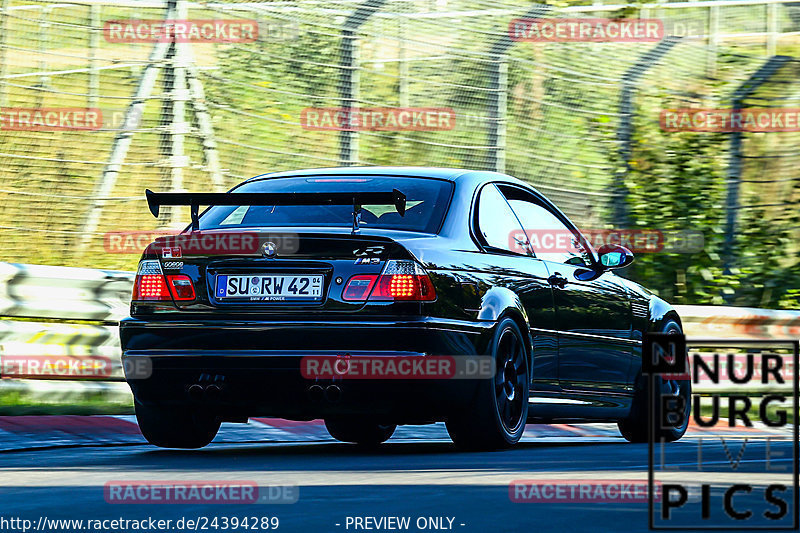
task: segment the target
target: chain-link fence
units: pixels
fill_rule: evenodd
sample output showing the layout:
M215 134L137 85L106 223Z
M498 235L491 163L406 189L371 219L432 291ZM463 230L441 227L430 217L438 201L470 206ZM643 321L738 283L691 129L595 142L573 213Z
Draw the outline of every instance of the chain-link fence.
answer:
M641 171L646 150L664 150L673 134L658 126L661 112L668 107L732 108L737 93L748 107L792 107L798 98L797 62L787 58L763 75L752 91L753 77L778 55L794 55L800 39L799 8L788 2L725 1L621 8L598 5L558 8L521 2L468 0L409 0L226 2L76 0L56 3L27 0L0 0L0 157L0 233L5 261L131 269L138 258L133 246L114 248L110 233L180 227L188 218L183 210L167 210L158 221L150 216L143 199L143 190L223 190L253 175L285 169L347 165L424 165L500 170L531 182L580 224L595 227L636 223L636 206L630 203L631 176ZM737 216L718 232L733 234L754 221L744 211L758 212L760 221L789 225L799 202L797 133L696 133L696 139L715 139L711 156L727 175L714 205ZM515 33L514 20L596 20L601 18L655 20L659 28L657 39L534 39ZM342 110L365 109L387 122L341 127ZM402 110L434 111L435 123L395 125ZM796 256L796 246L783 253L784 263ZM160 27L157 21L184 21L178 25Z

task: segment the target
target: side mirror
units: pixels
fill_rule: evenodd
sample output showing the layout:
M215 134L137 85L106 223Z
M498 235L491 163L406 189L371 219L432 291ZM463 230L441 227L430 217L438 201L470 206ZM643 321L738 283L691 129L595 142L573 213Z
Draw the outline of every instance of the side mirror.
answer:
M634 255L630 250L620 245L608 244L602 246L597 250L600 257L600 263L603 268L607 270L622 268L631 264L634 260Z

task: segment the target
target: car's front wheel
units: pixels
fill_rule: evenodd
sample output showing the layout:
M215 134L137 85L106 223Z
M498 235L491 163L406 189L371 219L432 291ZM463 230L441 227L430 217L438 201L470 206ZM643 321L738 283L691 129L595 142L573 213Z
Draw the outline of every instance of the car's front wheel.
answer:
M364 446L376 446L388 440L393 434L397 425L383 424L366 420L350 419L325 419L325 426L331 436L339 441L355 443Z
M448 433L458 448L469 450L493 450L511 447L519 441L524 431L528 413L529 379L527 350L525 341L519 327L513 319L505 318L497 325L493 339L491 353L495 363L495 376L483 379L479 384L478 391L470 405L461 412L453 415L446 422Z
M678 440L684 435L688 428L691 409L691 379L675 379L658 375L652 377L654 387L653 404L653 411L648 410L649 400L650 377L640 373L630 415L626 418L619 421L618 426L623 437L630 442L647 442L651 425L654 426L654 435L657 442L670 442ZM675 398L683 408L682 414L678 416L674 414L666 416L666 424L662 423L661 407L663 398ZM682 334L681 326L675 321L670 319L661 331L668 334Z
M145 438L149 443L159 447L191 449L202 448L211 442L217 434L220 427L220 420L214 416L195 412L187 408L172 408L148 406L135 402L135 411L140 430Z

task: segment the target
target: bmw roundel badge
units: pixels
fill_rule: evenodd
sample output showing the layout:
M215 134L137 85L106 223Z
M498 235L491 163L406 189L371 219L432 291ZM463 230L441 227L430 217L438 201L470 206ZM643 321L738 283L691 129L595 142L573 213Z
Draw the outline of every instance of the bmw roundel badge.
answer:
M277 254L277 245L272 242L266 242L262 245L261 250L263 257L268 258L274 258Z

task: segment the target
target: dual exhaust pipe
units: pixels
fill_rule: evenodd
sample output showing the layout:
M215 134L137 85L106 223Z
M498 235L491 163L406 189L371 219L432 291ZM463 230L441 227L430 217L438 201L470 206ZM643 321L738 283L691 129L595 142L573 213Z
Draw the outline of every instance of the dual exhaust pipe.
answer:
M342 391L340 387L336 385L329 385L324 388L320 385L316 384L311 386L307 389L308 395L312 402L319 403L324 400L330 403L338 403L341 399L342 395Z
M187 392L189 397L193 400L199 401L202 400L216 400L220 398L222 391L221 386L214 384L206 385L206 386L199 384L194 384L189 387Z
M329 403L337 403L341 400L342 394L341 388L337 385L329 385L323 388L321 385L316 384L308 387L307 392L311 400L316 403L322 402L323 400ZM221 397L222 391L221 387L215 384L203 385L196 383L188 387L187 394L191 399L196 401L207 400L212 401L217 400Z

